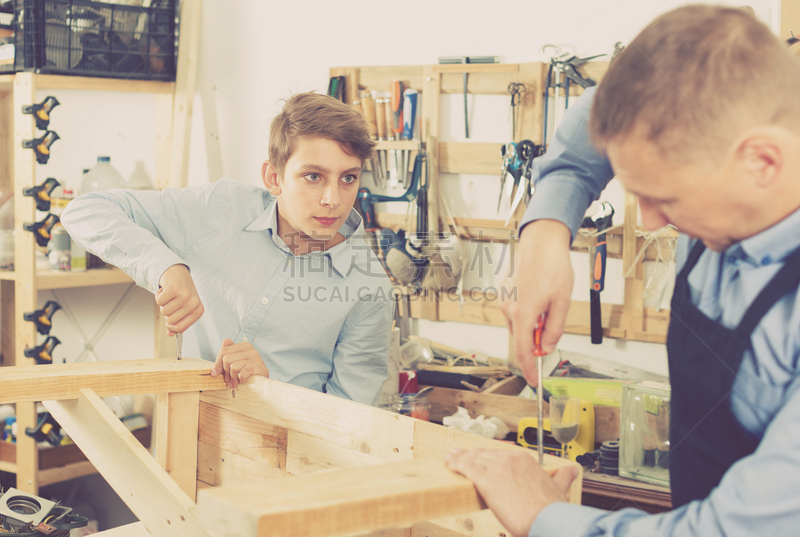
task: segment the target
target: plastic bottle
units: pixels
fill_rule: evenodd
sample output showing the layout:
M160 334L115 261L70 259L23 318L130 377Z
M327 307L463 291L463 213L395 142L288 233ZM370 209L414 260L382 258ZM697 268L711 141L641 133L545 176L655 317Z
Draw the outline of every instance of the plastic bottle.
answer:
M125 188L126 184L122 175L110 164L110 157L106 156L98 156L96 165L83 175L83 179L80 192L83 194L90 192L110 190L116 188Z
M128 188L139 190L153 190L154 188L152 181L150 177L145 170L144 165L144 161L137 159L134 171L128 180Z

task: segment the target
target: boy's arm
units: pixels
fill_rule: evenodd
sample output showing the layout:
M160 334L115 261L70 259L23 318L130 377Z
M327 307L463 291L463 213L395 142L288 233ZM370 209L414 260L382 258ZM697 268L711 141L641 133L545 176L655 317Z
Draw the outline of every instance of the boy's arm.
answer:
M203 228L214 208L214 195L216 183L197 188L167 189L161 192L145 192L122 190L86 194L70 202L61 217L61 221L73 240L105 261L120 268L133 278L136 283L154 293L159 290L159 280L166 269L177 264L187 264L182 260L181 255Z
M379 301L363 302L358 320L344 327L335 347L333 357L333 372L325 387L328 393L369 405L375 405L388 375L388 361L392 319L394 310L394 302L388 297L385 301L382 297ZM392 296L390 288L388 296Z

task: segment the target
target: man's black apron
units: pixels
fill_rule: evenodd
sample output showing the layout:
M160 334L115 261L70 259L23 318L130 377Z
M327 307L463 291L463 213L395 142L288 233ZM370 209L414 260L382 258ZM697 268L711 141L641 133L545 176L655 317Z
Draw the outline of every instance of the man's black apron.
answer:
M734 462L754 452L760 440L742 427L732 412L730 394L745 351L750 348L751 334L762 318L780 298L798 287L800 280L800 249L796 250L748 308L738 327L731 330L709 319L691 302L688 277L706 247L699 240L692 249L685 265L676 280L667 343L671 389L669 470L673 507L678 507L696 499L703 499L718 485L723 475Z

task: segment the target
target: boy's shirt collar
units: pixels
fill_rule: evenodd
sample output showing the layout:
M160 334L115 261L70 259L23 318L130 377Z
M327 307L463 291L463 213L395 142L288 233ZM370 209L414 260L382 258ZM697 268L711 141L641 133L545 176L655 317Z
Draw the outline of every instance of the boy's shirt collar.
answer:
M363 257L358 254L368 253L363 247L353 248L353 240L357 241L359 245L369 247L365 241L360 240L363 233L363 219L353 207L346 220L338 231L346 238L343 242L323 252L307 254L308 256L317 255L326 255L330 258L334 269L342 276L348 275L358 261L362 261L359 265L364 265L369 262L369 256ZM269 231L273 241L279 248L290 255L293 255L288 247L278 233L277 216L277 200L272 200L262 213L249 225L245 229L249 231Z

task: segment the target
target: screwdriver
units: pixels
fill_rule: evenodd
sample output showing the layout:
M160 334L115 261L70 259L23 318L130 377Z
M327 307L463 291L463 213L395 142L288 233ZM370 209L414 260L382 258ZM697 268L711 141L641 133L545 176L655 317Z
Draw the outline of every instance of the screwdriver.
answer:
M543 401L543 377L542 372L544 351L541 342L542 334L544 327L545 315L541 314L538 319L534 328L533 353L537 358L537 398L538 416L537 439L539 460L539 464L543 466Z

